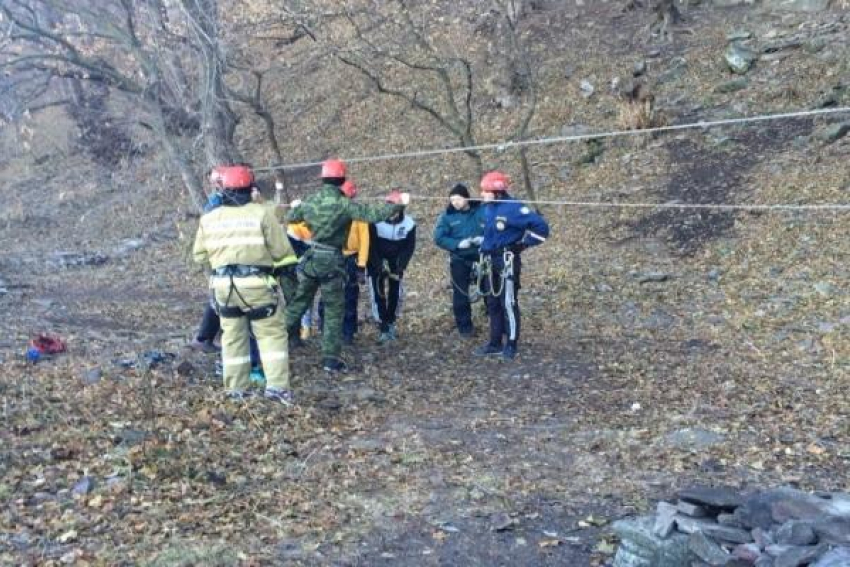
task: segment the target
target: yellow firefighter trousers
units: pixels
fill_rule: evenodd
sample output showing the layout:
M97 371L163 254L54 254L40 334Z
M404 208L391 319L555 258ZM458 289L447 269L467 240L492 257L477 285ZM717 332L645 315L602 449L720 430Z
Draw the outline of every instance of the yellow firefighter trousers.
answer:
M250 363L249 338L252 331L257 342L267 387L290 389L289 370L288 339L285 322L284 303L280 301L276 311L271 317L249 321L247 317L230 318L221 316L222 340L222 358L224 383L226 391L244 391L250 387ZM213 277L211 283L217 303L222 306L253 308L269 305L277 302L276 292L269 288L266 278L256 276L239 278ZM235 288L231 294L231 280Z

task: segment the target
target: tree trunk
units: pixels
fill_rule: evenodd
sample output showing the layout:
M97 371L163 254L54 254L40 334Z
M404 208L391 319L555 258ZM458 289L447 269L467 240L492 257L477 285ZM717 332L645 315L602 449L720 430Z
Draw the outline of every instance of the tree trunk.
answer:
M530 200L535 201L537 200L537 195L532 183L531 172L531 166L527 156L527 148L523 146L519 148L519 153L523 179L523 183L526 194L529 196Z
M152 105L152 109L154 130L170 160L180 174L184 188L198 213L202 213L206 201L206 197L202 183L176 138L170 133L166 125L166 121L161 109L158 105Z

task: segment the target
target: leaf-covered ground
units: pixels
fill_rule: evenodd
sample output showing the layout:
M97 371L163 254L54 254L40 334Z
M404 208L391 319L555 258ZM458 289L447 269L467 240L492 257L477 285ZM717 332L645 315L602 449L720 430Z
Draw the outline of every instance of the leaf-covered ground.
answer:
M427 240L441 204L420 198L409 211L420 221L421 243L410 272L400 340L389 348L375 344L375 329L367 324L347 356L354 370L335 380L318 370L317 344L292 354L298 408L281 409L257 400L237 406L223 400L213 357L182 350L201 314L204 279L185 262L196 220L184 215L172 188L158 177L167 166L153 161L108 173L70 156L61 162L4 165L31 189L8 194L0 218L0 310L0 563L14 565L267 565L601 565L609 562L615 546L607 526L616 517L644 512L682 486L698 482L753 487L792 483L805 489L850 490L846 473L850 458L847 391L850 384L850 311L847 286L850 227L846 213L682 213L543 207L554 229L550 242L526 255L521 300L525 319L520 359L512 363L474 360L469 351L484 338L462 342L451 329L445 259ZM530 152L540 196L546 199L766 203L847 202L849 139L826 145L816 136L834 120L815 119L751 130L749 126L607 142L597 163L580 166L583 145L536 148ZM657 98L671 120L696 120L812 106L836 85L850 82L839 20L758 19L696 11L705 17L701 34L682 33L675 42L645 49L658 80ZM622 38L639 28L616 13L566 19L583 33L565 39L599 51L599 57L552 59L540 71L554 92L537 117L546 133L577 123L596 130L611 128L617 102L602 89L612 73L629 72L639 51L624 51ZM719 63L727 33L744 26L763 42L801 35L821 48L793 48L752 70L747 89L729 95L713 88L729 78ZM368 198L401 177L421 196L441 196L466 167L451 158L354 168ZM21 357L27 341L36 332L58 333L68 342L69 352L31 367ZM126 366L147 350L176 353L176 359L150 369ZM407 148L394 130L364 143L362 152ZM349 116L352 128L394 108L363 105L364 113ZM596 81L600 94L584 101L574 83L586 76ZM76 266L97 253L109 258L102 266Z

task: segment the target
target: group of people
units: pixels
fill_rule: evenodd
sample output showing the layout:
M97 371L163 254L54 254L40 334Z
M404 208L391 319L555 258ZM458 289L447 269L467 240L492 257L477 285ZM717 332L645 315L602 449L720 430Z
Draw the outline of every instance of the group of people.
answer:
M227 396L238 401L252 395L252 377L262 365L265 398L287 405L295 403L289 377L289 351L303 346L300 335L303 315L312 312L318 293L322 315L322 368L333 373L348 371L341 355L342 345L351 343L357 330L359 285L368 281L373 315L380 325L379 342L386 343L397 339L396 319L402 293L402 281L416 245L416 222L404 212L411 195L394 189L381 204L369 205L355 201L357 189L341 160L329 159L322 164L321 189L303 200L291 201L284 219L277 218L279 209L261 202L250 166L242 164L215 167L210 174L212 196L199 226L194 246L195 261L210 268L210 298L194 348L217 352L212 340L221 329L222 369ZM503 172L491 171L480 180L480 199L474 200L463 183L452 188L447 209L441 216L434 231L435 244L448 252L453 294L452 306L457 329L462 337L473 337L471 294L484 295L490 323L489 341L474 351L477 356L499 356L509 360L516 357L520 328L519 292L522 250L545 241L550 229L541 215L508 195L510 180Z

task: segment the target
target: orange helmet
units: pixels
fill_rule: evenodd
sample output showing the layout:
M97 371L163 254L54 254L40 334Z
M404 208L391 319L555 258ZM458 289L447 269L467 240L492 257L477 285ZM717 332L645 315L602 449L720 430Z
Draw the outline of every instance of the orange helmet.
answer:
M481 190L487 192L506 192L510 184L510 180L507 175L500 171L492 171L485 174L482 178L480 184Z
M243 165L234 165L232 166L218 166L213 169L210 174L210 182L214 185L222 189L241 190L247 190L254 184L254 176L250 167Z
M346 178L346 166L343 161L335 159L329 159L322 163L321 178Z
M344 195L350 199L353 199L356 195L358 190L356 186L353 181L347 180L341 185L341 190Z

